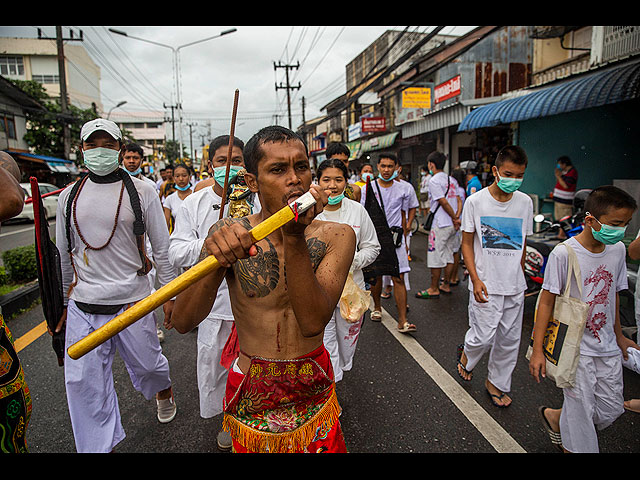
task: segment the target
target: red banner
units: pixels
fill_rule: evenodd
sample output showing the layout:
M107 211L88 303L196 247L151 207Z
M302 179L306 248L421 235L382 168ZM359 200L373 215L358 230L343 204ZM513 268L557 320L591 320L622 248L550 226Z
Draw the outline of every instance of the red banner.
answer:
M458 75L452 78L441 84L435 87L434 91L435 99L435 104L443 101L454 97L461 94L461 77L462 76Z
M367 117L361 119L361 128L362 132L370 133L373 132L382 132L386 131L386 121L385 117Z

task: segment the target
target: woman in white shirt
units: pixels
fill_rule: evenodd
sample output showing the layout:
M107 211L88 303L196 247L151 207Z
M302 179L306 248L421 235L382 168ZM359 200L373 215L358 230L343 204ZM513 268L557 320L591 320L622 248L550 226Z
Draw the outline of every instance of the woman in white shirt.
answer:
M189 168L181 164L174 168L173 178L175 183L176 191L165 197L162 203L166 221L170 234L174 229L174 223L177 212L183 200L193 192L193 186L191 182Z
M330 190L329 203L316 219L351 225L356 235L356 252L350 269L355 283L364 291L365 285L362 269L372 263L377 257L380 251L380 247L374 225L367 212L361 204L344 196L344 191L347 185L348 171L343 162L339 160L324 160L317 169L318 184L326 190ZM344 372L350 370L364 314L356 323L349 323L340 315L340 309L338 304L331 320L325 329L324 338L324 343L331 356L335 379L336 383L341 380Z

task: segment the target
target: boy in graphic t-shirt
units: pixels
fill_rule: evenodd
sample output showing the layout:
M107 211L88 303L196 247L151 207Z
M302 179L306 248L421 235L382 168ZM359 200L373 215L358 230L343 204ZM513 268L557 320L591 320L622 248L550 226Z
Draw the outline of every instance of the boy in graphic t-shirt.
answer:
M599 449L596 431L606 428L624 411L623 400L622 360L629 356L627 349L639 349L638 345L623 335L620 324L618 306L618 292L627 288L627 274L625 258L625 246L620 240L624 237L626 228L637 206L636 201L624 191L610 185L599 187L591 192L585 203L585 228L580 234L566 241L575 251L581 274L582 300L589 305L588 317L580 346L580 356L577 369L575 387L563 388L564 400L561 409L539 407L541 418L552 442L565 451L580 453L597 453ZM547 263L533 336L533 351L530 361L530 374L539 382L545 375L545 358L543 352L543 340L555 303L555 297L564 291L568 266L568 249L560 243L552 252ZM570 296L580 298L574 279L570 289Z
M507 146L499 151L492 169L496 182L472 195L467 199L462 212L462 252L469 274L470 295L468 308L469 326L463 344L458 347L458 373L464 380L471 381L473 369L485 353L490 350L485 387L494 405L498 407L508 407L512 400L507 394L511 388L511 377L516 363L519 350L526 283L524 275L524 257L526 236L532 234L533 203L529 196L519 191L527 164L527 155L521 147Z

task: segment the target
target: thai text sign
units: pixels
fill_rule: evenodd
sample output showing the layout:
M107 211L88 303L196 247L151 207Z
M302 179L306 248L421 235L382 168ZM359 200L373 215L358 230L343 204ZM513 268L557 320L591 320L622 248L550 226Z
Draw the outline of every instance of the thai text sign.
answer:
M415 87L411 87L402 91L402 108L414 108L431 109L431 88Z
M361 126L362 132L368 132L366 133L375 132L381 132L386 131L386 121L385 117L366 117L361 119Z
M434 88L435 104L443 101L454 97L461 94L461 77L462 76L458 75L450 79L445 82L438 85Z

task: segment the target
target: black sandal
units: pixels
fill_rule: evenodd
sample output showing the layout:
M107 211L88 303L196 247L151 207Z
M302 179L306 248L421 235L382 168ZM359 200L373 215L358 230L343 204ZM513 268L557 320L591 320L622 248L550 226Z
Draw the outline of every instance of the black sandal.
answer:
M471 381L473 376L472 371L467 370L465 366L461 362L461 357L464 350L464 344L460 344L457 348L457 368L457 372L460 377L465 381ZM458 368L461 368L464 373L468 376L468 378L463 375Z

